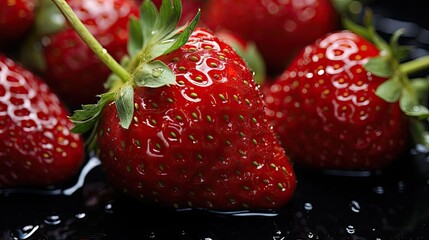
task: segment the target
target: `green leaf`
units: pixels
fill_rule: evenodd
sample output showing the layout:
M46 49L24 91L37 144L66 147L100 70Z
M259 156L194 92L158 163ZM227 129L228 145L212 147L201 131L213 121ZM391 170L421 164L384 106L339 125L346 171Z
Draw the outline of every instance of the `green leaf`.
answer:
M119 116L120 122L121 127L128 129L132 121L134 110L134 90L132 85L130 84L124 84L116 94L116 96L115 105Z
M253 71L254 75L255 82L260 85L262 85L265 79L266 72L265 71L265 64L263 60L262 56L258 50L257 46L253 42L249 42L247 48L242 54L243 59L246 61L249 66L249 68Z
M175 75L164 63L153 60L162 55L168 54L176 50L185 44L196 27L200 16L200 9L197 13L193 20L185 27L177 27L181 15L182 7L180 0L163 0L159 13L154 4L149 0L145 0L140 9L141 19L140 23L142 28L143 46L141 51L130 60L127 69L132 73L132 77L135 85L149 87L158 87L166 85L175 84ZM133 47L130 47L134 52ZM133 42L131 45L135 45Z
M132 16L130 19L129 35L128 46L127 44L128 50L128 52L131 58L138 54L141 50L143 46L143 37L139 20Z
M158 60L156 60L145 64L141 64L135 71L133 75L137 86L142 86L147 87L154 88L176 84L176 77L174 73L166 64Z
M411 79L411 85L415 91L417 95L417 97L421 100L419 101L424 103L428 101L429 89L429 77L427 78L417 78Z
M175 39L170 39L163 41L159 42L150 49L150 58L151 60L155 59L160 56L164 54L167 50L171 48L171 46L175 43Z
M375 57L370 59L364 66L364 67L367 71L372 73L377 76L382 77L388 77L392 75L392 74L389 62L385 57L381 56L377 57Z
M91 104L83 105L81 109L75 110L73 114L69 119L74 123L74 127L71 131L75 133L84 133L91 129L96 123L101 112L105 105L113 101L115 93L110 92L100 95L99 101L95 104Z
M392 78L384 82L378 87L376 91L376 95L388 102L391 103L398 101L401 95L402 91L402 83L396 78Z
M365 27L358 24L350 19L346 17L343 17L342 22L343 25L345 29L347 29L357 34L370 41L372 41L372 34L369 30L369 29Z
M187 27L177 36L175 42L162 54L167 54L172 52L176 50L185 44L188 40L190 36L196 27L198 23L200 16L200 9L199 9L196 15Z
M160 9L159 21L157 23L157 29L160 29L159 32L156 37L157 37L156 41L158 41L164 38L175 29L180 19L182 11L182 7L181 2L180 0L163 0Z
M415 143L425 145L423 146L429 147L429 134L424 125L420 120L416 119L411 119L411 133L413 137Z
M403 89L400 99L400 105L401 109L406 115L414 117L417 117L421 119L424 119L429 117L429 109L423 105L419 104L417 98L411 94L409 90Z
M405 60L407 56L408 57L410 52L413 47L411 46L398 46L394 51L393 49L393 54L395 58L399 61Z
M390 44L394 58L400 61L404 59L408 56L411 49L411 46L403 46L398 43L400 37L404 32L406 30L402 29L397 29L399 30L395 31L390 40Z
M404 34L405 30L406 29L401 28L397 30L393 33L393 34L390 39L390 45L394 48L395 48L399 45L398 42L401 35Z
M151 39L153 34L155 33L154 31L157 24L156 24L159 14L155 4L150 0L144 0L140 6L140 22L143 40L143 46L144 46L148 45L149 39Z

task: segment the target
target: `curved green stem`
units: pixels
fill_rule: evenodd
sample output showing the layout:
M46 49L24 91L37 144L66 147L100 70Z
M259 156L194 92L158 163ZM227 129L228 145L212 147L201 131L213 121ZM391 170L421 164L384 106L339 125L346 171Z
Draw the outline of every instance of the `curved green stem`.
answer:
M400 64L400 69L403 73L410 74L415 73L422 70L427 69L429 69L429 56L425 56Z
M94 37L76 15L70 7L65 0L52 0L67 19L70 24L84 41L99 58L104 64L108 66L111 71L118 75L123 82L127 82L131 78L129 73L120 65Z

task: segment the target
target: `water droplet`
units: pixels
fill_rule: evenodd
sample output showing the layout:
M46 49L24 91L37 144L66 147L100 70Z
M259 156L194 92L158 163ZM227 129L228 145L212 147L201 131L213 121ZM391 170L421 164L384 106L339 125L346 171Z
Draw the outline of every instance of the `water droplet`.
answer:
M351 200L350 206L352 211L356 213L359 213L361 209L361 208L358 202L353 200L352 202Z
M150 232L148 236L150 240L151 239L155 239L156 235L155 232Z
M27 225L19 229L17 229L11 232L11 235L13 239L22 240L30 238L39 228L39 225Z
M304 209L308 211L311 211L313 209L313 205L310 203L305 203L304 205Z
M352 234L354 234L356 230L354 227L355 226L350 225L349 224L346 228L347 233Z
M82 219L86 217L86 214L84 213L78 213L74 216L78 219Z
M158 77L161 76L162 72L163 74L164 69L160 68L156 68L152 69L152 74L154 77Z
M421 106L413 106L412 111L417 112L419 112L423 110L423 107Z
M105 208L104 208L106 213L113 213L113 205L111 203L107 203L109 204L106 204Z
M285 236L283 234L281 230L277 230L273 236L273 240L285 240Z
M61 220L59 216L57 215L49 215L51 216L47 216L44 220L45 223L49 225L57 225L62 222L61 221Z
M385 194L384 193L384 188L381 186L377 186L373 188L373 192L379 195Z
M312 232L308 232L307 236L309 239L313 239L314 235Z

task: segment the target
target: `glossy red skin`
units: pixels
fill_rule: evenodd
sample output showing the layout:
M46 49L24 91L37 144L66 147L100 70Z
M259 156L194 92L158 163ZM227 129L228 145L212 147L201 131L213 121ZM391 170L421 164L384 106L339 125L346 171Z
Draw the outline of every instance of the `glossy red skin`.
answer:
M252 75L240 57L228 46L203 29L198 29L192 35L187 44L169 55L159 58L173 70L177 77L177 84L158 88L136 88L134 99L136 105L133 122L128 130L121 128L114 103L104 109L99 123L98 144L103 165L114 184L126 192L150 202L157 202L167 206L225 210L254 208L259 209L278 208L286 204L293 194L296 182L292 166L265 119L261 95L252 79ZM202 81L195 80L196 76L202 76ZM191 60L193 56L198 57L196 61Z
M286 66L291 60L303 47L329 32L338 28L339 24L338 14L332 6L329 0L297 1L286 1L276 0L272 1L250 0L235 0L233 4L228 0L213 0L208 2L203 16L201 21L216 32L220 28L225 28L248 40L255 42L265 61L268 73L272 76L282 72Z
M48 84L52 87L71 109L79 108L82 104L92 103L96 102L96 95L103 93L105 90L103 85L111 71L104 65L92 51L83 41L71 27L68 27L50 36L49 40L45 39L44 52L46 63L46 67L43 74ZM127 49L129 18L131 15L138 16L138 8L134 1L130 0L67 0L68 3L85 25L95 37L118 62L122 57L126 55Z
M83 139L79 135L69 132L73 125L68 118L67 111L57 97L42 80L10 59L0 55L0 181L0 187L44 186L64 183L77 173L84 159Z
M18 40L22 40L23 36L28 33L34 21L35 9L37 4L37 0L13 0L15 1L2 0L0 3L0 48L4 48Z
M284 147L296 163L319 168L368 170L379 169L389 164L403 152L406 146L408 135L408 123L397 103L388 103L375 95L376 88L387 79L373 75L366 71L363 66L371 57L378 56L379 50L369 42L356 34L345 31L330 34L305 48L279 78L275 79L273 84L269 87L264 88L265 100L267 107L266 113L275 131L279 136Z

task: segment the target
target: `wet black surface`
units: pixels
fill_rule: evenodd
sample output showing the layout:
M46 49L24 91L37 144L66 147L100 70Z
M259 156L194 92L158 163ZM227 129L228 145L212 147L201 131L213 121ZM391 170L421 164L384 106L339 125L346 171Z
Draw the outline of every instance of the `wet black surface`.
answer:
M267 212L213 212L185 209L178 210L146 205L114 193L107 184L100 166L96 166L87 174L84 186L73 191L41 190L30 193L22 192L8 192L3 189L0 201L0 239L202 239L206 240L243 239L409 239L429 239L429 159L424 151L417 154L404 156L391 166L380 172L360 172L361 176L351 176L348 172L341 175L323 172L316 172L300 168L296 169L299 181L296 193L291 202L279 211ZM98 161L92 158L93 163Z
M254 239L263 240L314 239L366 239L370 240L401 239L429 239L429 158L425 148L413 149L388 168L378 172L361 172L359 176L351 176L347 173L323 172L316 172L296 167L298 182L296 193L288 205L276 212L234 212L224 213L185 209L179 210L162 208L133 201L114 192L105 180L104 175L97 159L90 160L82 175L83 184L74 185L78 180L62 188L21 190L0 190L0 239L176 239L227 240ZM429 35L429 21L424 7L425 1L414 0L402 1L377 0L370 2L376 17L377 28L383 36L388 37L400 26L408 29L400 43L414 46L410 58L428 55ZM423 76L427 73L418 73Z

